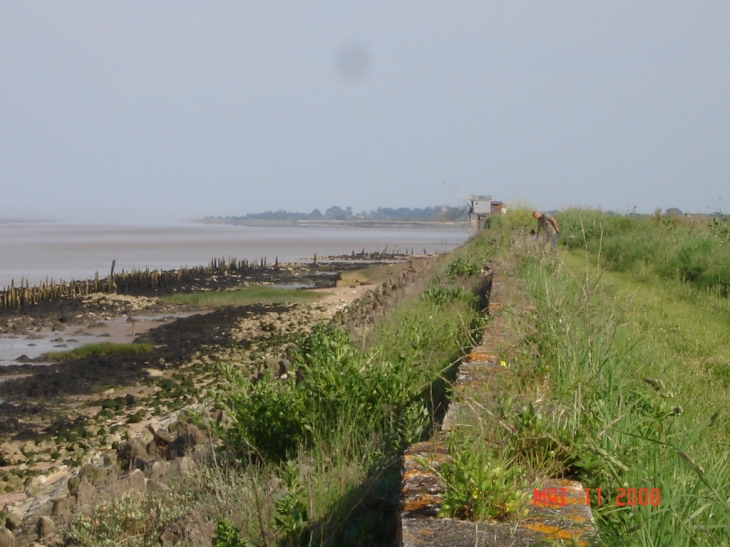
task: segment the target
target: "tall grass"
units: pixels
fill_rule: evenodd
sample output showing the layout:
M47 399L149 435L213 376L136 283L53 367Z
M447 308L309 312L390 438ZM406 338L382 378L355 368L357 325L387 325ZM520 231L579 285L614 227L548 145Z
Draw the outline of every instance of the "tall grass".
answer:
M604 503L599 507L594 494L593 508L599 524L602 543L609 545L669 546L730 545L730 503L727 497L730 484L730 398L723 380L730 349L729 303L719 280L728 246L716 226L679 226L666 223L664 218L638 220L573 210L560 216L564 237L581 224L582 249L576 245L575 254L547 255L525 244L523 232L505 224L494 228L503 242L507 258L524 281L526 294L536 311L519 314L515 323L522 325L522 342L512 352L517 391L497 402L499 425L485 434L488 441L505 449L530 476L555 476L580 479L586 488L601 488ZM617 507L619 488L658 489L662 500L655 506L638 504ZM674 267L685 255L690 257L683 275ZM698 264L702 274L691 278L685 273ZM710 264L707 247L717 259Z
M683 281L699 288L715 290L726 297L730 292L730 222L719 218L694 218L674 216L632 217L580 209L571 209L556 215L562 227L561 241L570 249L585 250L594 255L600 253L603 266L615 271L630 272L648 281L655 276Z

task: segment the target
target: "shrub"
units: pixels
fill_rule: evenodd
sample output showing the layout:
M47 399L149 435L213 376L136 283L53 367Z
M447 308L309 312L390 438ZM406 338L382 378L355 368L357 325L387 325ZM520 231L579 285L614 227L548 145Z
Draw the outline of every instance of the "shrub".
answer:
M453 279L459 277L466 277L474 275L480 271L480 266L475 262L469 260L463 257L458 257L448 264L446 271L446 274L449 279Z
M419 397L422 383L414 381L420 376L405 362L377 361L358 351L344 331L319 324L298 344L299 350L295 352L293 366L295 374L284 380L276 380L269 374L255 383L229 369L225 371L233 388L219 400L229 409L235 424L223 433L225 441L241 458L250 456L249 449L253 449L254 455L270 461L283 461L293 456L299 449L310 445L314 438L326 438L346 421L354 431L363 434L378 429L390 436L399 437L399 423L404 419L412 420L414 416L420 416L423 422L429 415Z
M475 302L475 295L463 287L447 287L437 286L426 289L422 294L422 299L438 306L444 306L459 301L469 303Z
M240 533L238 528L225 518L219 515L212 541L212 547L255 547L251 543L240 538Z
M478 521L491 519L504 520L516 514L521 507L524 496L522 490L528 485L523 477L525 472L517 465L502 456L494 456L492 452L483 448L483 441L477 437L472 439L466 438L451 441L450 452L455 455L452 463L443 463L438 471L447 488L441 510L442 516Z
M109 502L95 507L90 515L75 514L65 533L66 539L76 545L85 547L100 546L110 546L122 544L139 547L151 547L159 545L159 537L166 523L170 522L184 513L189 497L171 490L167 492L144 496L129 494L116 498Z

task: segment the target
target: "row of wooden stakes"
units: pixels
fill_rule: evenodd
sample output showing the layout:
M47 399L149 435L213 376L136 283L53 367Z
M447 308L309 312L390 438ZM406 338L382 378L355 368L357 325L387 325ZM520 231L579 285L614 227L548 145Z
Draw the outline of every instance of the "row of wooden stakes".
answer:
M28 279L21 279L20 286L16 287L14 281L0 293L0 310L15 309L31 304L58 299L64 297L82 296L100 292L105 293L125 292L137 289L158 289L177 283L193 280L201 276L224 275L228 273L244 273L251 270L271 267L267 263L265 258L258 261L253 261L221 258L212 260L208 266L182 267L176 270L133 270L114 274L115 261L113 261L110 276L101 279L97 271L94 280L64 282L46 281L36 286L30 286ZM273 267L278 269L278 257Z

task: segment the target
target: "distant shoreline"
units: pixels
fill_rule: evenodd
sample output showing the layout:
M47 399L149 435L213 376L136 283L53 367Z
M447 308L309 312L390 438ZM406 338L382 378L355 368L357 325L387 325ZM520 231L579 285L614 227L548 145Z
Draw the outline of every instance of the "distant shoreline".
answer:
M19 225L24 224L47 224L57 222L53 220L41 219L33 219L11 218L0 218L0 225L11 225L15 224Z
M469 226L467 221L417 221L354 219L350 220L299 220L295 219L289 220L276 219L276 220L251 219L203 217L195 219L189 219L189 222L203 224L224 225L287 227L297 226L306 227L350 227L373 228L445 228L464 229Z

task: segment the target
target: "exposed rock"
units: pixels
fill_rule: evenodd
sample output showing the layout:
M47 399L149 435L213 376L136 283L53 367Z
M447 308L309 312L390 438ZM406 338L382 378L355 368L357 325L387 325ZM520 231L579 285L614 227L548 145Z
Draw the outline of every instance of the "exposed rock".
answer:
M22 516L15 512L11 512L6 516L5 524L6 528L12 531L18 529L22 524Z
M85 464L79 471L78 476L79 480L86 479L90 482L95 485L102 483L107 480L112 476L114 472L113 469L98 467L92 464Z
M185 514L165 527L159 537L160 542L163 547L170 547L178 544L182 542L192 545L210 545L211 543L214 531L214 525L210 522L204 522L195 511L188 510Z
M74 505L74 501L69 498L61 498L54 500L51 512L52 516L63 519L67 518L71 513Z
M39 438L32 442L34 443L38 452L48 451L52 450L56 448L56 443L50 440L42 441Z
M166 447L164 451L158 451L158 448L154 440L150 440L145 446L146 451L151 458L158 458L162 456L166 455ZM142 470L146 470L149 466L142 468Z
M55 523L51 517L45 516L41 516L38 520L36 526L36 531L39 539L46 538L53 535L56 531L56 527Z
M169 489L169 485L164 481L160 479L149 479L147 485L148 490L151 492L164 492Z
M38 495L42 491L44 486L47 479L46 475L39 475L34 477L29 477L25 480L24 485L24 492L29 498Z
M110 434L106 434L103 439L102 445L111 446L115 443L120 443L122 438L118 435Z
M77 510L84 513L88 513L95 505L101 501L117 498L127 494L144 494L147 490L147 482L142 471L136 469L131 472L120 477L110 474L99 480L94 484L86 476L81 479L76 489L76 506Z
M154 438L146 444L146 449L149 455L153 457L159 457L163 458L166 457L168 447L174 440L173 436L167 431L163 429L155 430L151 424L148 427Z
M118 491L118 495L129 493L138 493L142 494L146 492L147 488L146 479L142 471L138 470L135 470L118 480L119 481L110 489Z
M133 461L130 470L135 470L144 471L148 469L151 464L152 458L148 459L144 459L137 456Z
M265 357L264 363L264 367L272 371L272 374L276 375L279 369L279 359L270 355Z
M226 428L232 425L232 419L221 409L216 409L210 412L210 416L216 424L222 426Z
M17 540L24 544L41 514L47 514L52 501L56 530L65 525L64 516L76 511L85 512L126 492L142 492L153 489L164 490L182 473L196 472L200 461L214 457L208 435L190 423L184 411L173 426L175 413L160 418L166 429L144 431L140 436L139 425L121 427L112 420L83 422L84 433L74 430L78 437L64 439L49 442L47 447L25 443L21 454L37 462L51 452L57 453L53 460L72 460L71 468L90 461L98 465L106 447L98 445L102 437L107 446L118 441L117 458L125 470L144 469L144 473L136 471L118 478L119 469L114 464L109 475L100 473L98 467L88 465L81 469L78 477L69 478L70 469L53 478L55 491L28 501L34 504L32 512L25 513L24 532ZM126 386L147 378L149 367L159 362L165 366L178 367L201 348L221 343L221 347L233 347L231 361L242 368L264 361L262 354L269 350L273 355L268 364L276 375L292 374L283 348L270 348L251 340L257 329L263 329L267 337L281 331L306 331L309 323L327 314L323 306L314 310L280 305L259 305L250 307L230 309L184 318L144 336L156 348L152 354L143 356L110 356L101 367L98 358L81 359L67 367L36 367L43 372L24 381L24 387L10 390L8 394L26 397L31 394L44 404L52 398L88 393L98 397L98 388L121 384ZM98 317L114 317L122 307L127 315L133 311L124 301L98 297L109 308L98 312ZM68 323L78 325L95 320L94 311L75 316L75 310L61 310L53 314L54 323L61 312L70 318ZM183 525L184 543L211 545L212 525L207 523L209 534L201 541L195 540ZM198 361L206 371L222 358L204 355ZM214 411L211 419L217 423L230 423L231 418L221 411ZM106 397L119 399L127 390L111 389L102 393ZM51 538L39 541L50 546L60 540L57 532ZM72 497L58 499L65 489L64 473ZM237 330L238 322L251 322L250 328ZM130 395L125 398L127 410L136 403ZM188 389L185 405L195 401ZM159 415L166 415L170 411L162 405ZM169 462L155 461L154 457L174 459ZM33 436L18 436L13 438L25 440ZM201 377L192 376L199 387ZM37 412L47 412L39 403ZM133 394L140 398L142 393L133 389ZM14 479L19 487L21 481L14 475ZM145 448L145 435L150 441ZM64 336L81 334L77 331ZM10 433L17 435L17 428Z
M186 475L192 473L195 467L193 460L188 456L184 456L177 459L174 463L175 468L180 475Z
M75 477L70 477L67 484L70 496L71 495L76 495L79 483L80 482L78 476L73 476Z
M164 529L159 538L160 544L164 547L171 547L180 543L184 538L184 531L181 525L177 521L167 525Z
M166 490L169 488L168 481L171 477L176 478L178 474L174 475L170 473L172 466L170 462L162 461L155 461L147 472L146 476L148 477L147 484L148 490L155 492L161 492Z
M151 466L149 470L148 475L150 479L162 479L166 478L169 472L171 465L169 462L155 461Z
M24 463L27 459L27 458L16 444L9 442L0 443L0 465L4 466L7 465L14 465Z
M185 424L179 433L177 438L168 446L167 453L167 459L170 460L184 456L198 445L202 444L207 440L198 427L192 424Z
M153 435L148 429L144 429L138 433L135 440L144 445L145 444L150 441L154 440L154 436Z
M125 470L145 468L148 466L148 461L149 455L143 445L136 441L132 440L119 444L116 451L118 462L121 468Z
M16 540L12 532L3 526L0 530L0 547L15 547Z
M166 430L161 428L157 430L150 424L148 428L152 434L155 442L163 442L168 444L174 441L173 436Z
M83 480L78 481L74 493L77 507L83 511L87 511L91 509L96 499L96 488L88 479L84 478Z
M196 446L190 455L194 462L202 464L206 466L216 464L214 450L213 446L209 444L205 444Z

